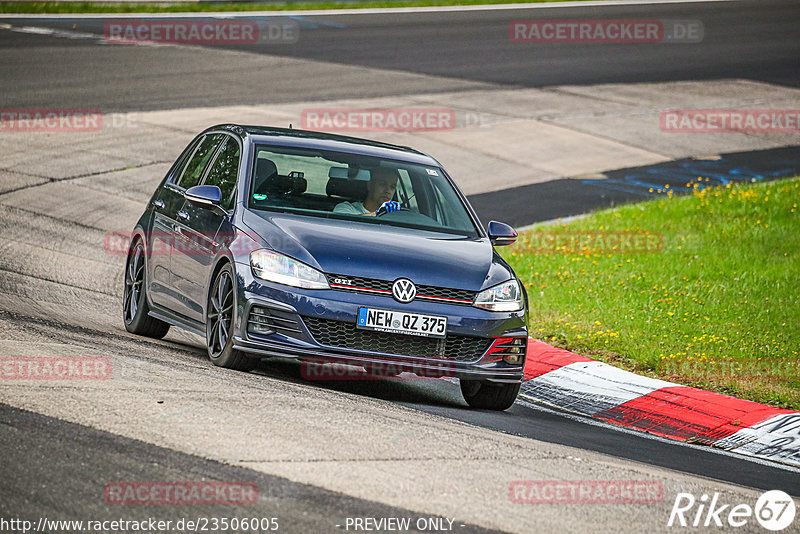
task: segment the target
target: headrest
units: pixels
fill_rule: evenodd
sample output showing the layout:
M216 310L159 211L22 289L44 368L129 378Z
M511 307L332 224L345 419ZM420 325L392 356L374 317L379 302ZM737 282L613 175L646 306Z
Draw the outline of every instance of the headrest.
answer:
M290 176L279 176L279 187L283 193L293 195L302 195L307 189L307 181L304 177Z
M254 192L261 194L265 194L269 196L282 195L301 195L307 190L307 180L301 176L286 176L278 174L276 166L271 160L259 159L256 164L255 183Z
M254 177L254 184L253 191L258 192L262 189L265 181L274 174L277 174L277 168L274 162L268 159L257 159Z
M367 187L368 181L364 180L357 180L345 178L338 178L334 177L329 179L326 188L326 192L328 196L342 197L351 200L364 200L367 195Z

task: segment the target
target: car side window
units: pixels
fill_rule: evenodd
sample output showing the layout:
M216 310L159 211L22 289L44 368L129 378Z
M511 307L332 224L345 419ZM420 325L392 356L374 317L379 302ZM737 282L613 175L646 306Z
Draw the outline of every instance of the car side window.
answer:
M227 139L224 145L216 159L212 165L204 183L206 185L215 185L219 187L221 191L222 205L225 209L231 209L235 200L234 195L235 186L237 179L240 157L240 147L238 141L226 135Z
M166 183L175 184L180 177L189 159L195 150L202 137L194 138L180 155L168 172Z
M204 138L190 160L178 184L181 188L188 189L198 184L210 159L225 136L222 134L213 134Z

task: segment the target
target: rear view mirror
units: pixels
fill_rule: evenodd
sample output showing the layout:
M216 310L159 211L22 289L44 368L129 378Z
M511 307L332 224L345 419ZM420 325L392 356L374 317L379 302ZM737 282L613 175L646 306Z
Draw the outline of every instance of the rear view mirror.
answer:
M221 191L218 186L210 185L200 185L189 188L184 194L185 199L195 206L210 210L220 215L226 215L227 213L221 205Z
M516 241L518 234L512 227L504 223L495 221L490 221L488 227L489 238L493 245L500 246L511 245Z
M331 166L329 172L328 177L331 178L346 179L368 181L370 178L370 173L367 169L351 167L341 167Z

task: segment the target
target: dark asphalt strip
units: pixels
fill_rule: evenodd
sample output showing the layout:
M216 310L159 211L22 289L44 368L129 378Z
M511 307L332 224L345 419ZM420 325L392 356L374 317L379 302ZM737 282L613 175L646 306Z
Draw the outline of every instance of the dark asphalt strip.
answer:
M344 531L346 518L410 518L411 532L419 532L414 526L419 518L435 517L348 496L312 486L182 453L0 404L0 450L4 451L0 467L0 517L33 520L35 525L41 516L51 520L122 520L141 521L151 517L161 521L206 518L278 518L279 532L318 533ZM252 483L258 487L258 501L251 505L229 506L216 505L134 506L107 504L103 489L107 483L126 481L204 481ZM455 522L452 527L463 533L496 532Z
M424 405L417 403L403 403L410 407L429 413L446 417L489 429L557 444L580 448L661 467L763 490L780 489L794 496L800 496L800 475L795 471L787 470L735 457L660 439L651 439L644 435L620 431L611 427L580 422L566 418L557 412L545 409L538 409L517 403L510 409L502 413L461 409L440 405Z
M792 86L798 86L797 59L800 47L796 22L800 16L800 4L793 0L746 0L732 2L610 5L602 6L557 6L526 9L394 14L308 16L306 22L337 22L345 27L320 26L313 29L299 28L299 41L291 45L263 44L238 46L242 50L375 68L385 68L445 77L513 86L536 87L606 83L635 83L742 78ZM516 43L509 38L509 23L520 20L565 19L691 20L703 24L702 42L684 43L587 44L578 42L554 43Z
M3 51L0 103L3 107L84 107L112 111L137 111L201 106L250 105L479 89L728 79L756 80L796 87L800 82L797 69L800 50L796 21L800 18L800 4L794 0L746 0L733 2L557 7L534 9L307 16L301 19L298 42L280 44L257 42L228 47L246 54L222 55L212 46L201 57L185 47L105 46L97 38L75 39L0 30L0 47ZM673 20L698 21L705 27L702 43L594 44L569 43L549 44L515 43L509 37L509 24L516 19L546 19L550 18ZM88 32L102 38L105 20L76 18L71 20L7 19L8 24ZM337 64L438 77L413 80L388 74L353 84L353 72L337 68ZM314 60L323 63L289 67L273 62L268 65L257 61L257 55Z
M519 226L587 213L592 210L667 196L666 184L678 195L693 190L685 185L703 177L703 186L758 182L800 175L800 145L773 149L722 154L712 159L686 158L653 165L621 169L604 173L606 177L602 179L590 179L568 178L468 196L469 201L485 225L489 220L498 220L514 226Z

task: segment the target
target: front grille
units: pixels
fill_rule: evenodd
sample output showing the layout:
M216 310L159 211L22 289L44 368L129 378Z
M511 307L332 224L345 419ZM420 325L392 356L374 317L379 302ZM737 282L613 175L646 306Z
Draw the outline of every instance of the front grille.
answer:
M344 275L328 274L327 276L330 284L334 285L336 290L352 291L356 292L366 290L372 290L374 292L383 292L387 296L391 296L393 281L389 281ZM473 291L458 289L424 285L417 285L417 294L416 298L432 300L455 300L464 302L452 302L453 304L464 305L471 305L474 300L477 293ZM342 284L341 281L350 282Z
M334 347L423 358L452 360L462 362L476 362L490 346L492 339L485 338L449 335L444 339L438 339L357 329L353 323L308 317L303 319L311 334L319 344Z
M469 306L475 300L476 292L471 291L422 285L423 286L417 286L418 297L427 296L442 299L455 299L468 301Z
M342 275L331 274L327 275L329 283L337 284L337 279L349 281L349 284L343 284L347 286L352 285L354 289L359 288L371 289L391 292L393 282L375 279ZM345 289L341 287L337 289Z
M248 318L247 327L248 333L259 335L269 335L274 333L278 333L290 336L294 336L302 332L298 323L291 315L276 311L260 306L252 306Z

